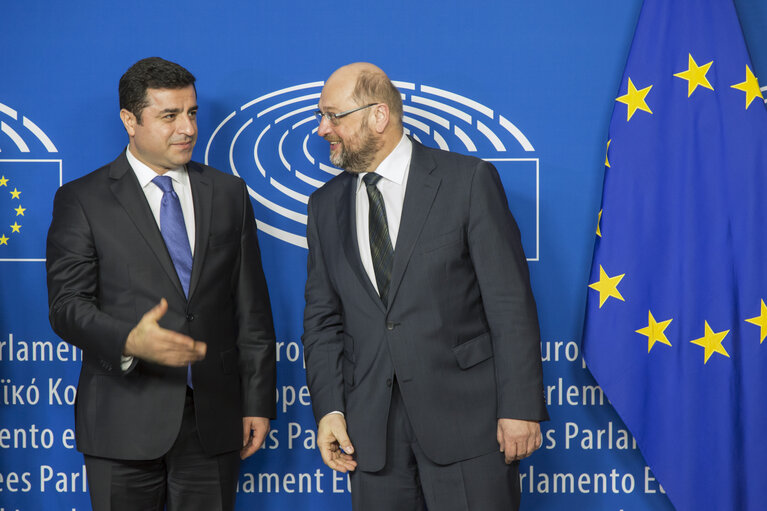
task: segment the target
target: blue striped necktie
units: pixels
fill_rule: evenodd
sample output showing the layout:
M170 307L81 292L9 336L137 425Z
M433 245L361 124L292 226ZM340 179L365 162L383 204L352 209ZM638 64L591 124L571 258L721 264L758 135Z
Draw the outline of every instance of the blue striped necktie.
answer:
M188 297L193 258L179 198L173 188L172 179L168 176L157 176L151 181L163 191L160 212L160 229L185 294ZM188 365L187 383L189 387L193 388L191 373L191 365Z
M382 195L375 185L381 178L380 174L368 173L363 177L369 200L369 234L371 253L376 281L380 297L385 306L388 305L388 293L391 276L393 257L393 250L389 232L386 211Z

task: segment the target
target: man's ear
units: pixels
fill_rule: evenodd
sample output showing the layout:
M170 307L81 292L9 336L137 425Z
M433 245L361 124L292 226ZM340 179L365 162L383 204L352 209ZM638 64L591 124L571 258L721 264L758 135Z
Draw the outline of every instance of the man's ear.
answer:
M374 111L375 120L374 125L375 129L378 134L382 134L386 129L390 122L390 113L388 105L381 103L376 105Z
M120 109L120 117L129 136L129 137L133 137L135 134L135 127L138 122L136 116L131 112L125 109Z

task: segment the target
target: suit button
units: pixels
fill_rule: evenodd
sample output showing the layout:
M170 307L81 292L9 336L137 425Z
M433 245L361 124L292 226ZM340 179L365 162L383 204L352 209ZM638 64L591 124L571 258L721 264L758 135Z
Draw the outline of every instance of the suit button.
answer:
M392 322L387 322L386 326L388 330L393 330L395 328L395 324Z
M186 319L191 322L192 321L194 321L195 317L195 315L190 313L186 315Z
M387 387L391 387L392 385L392 379L390 378L389 377L386 381L386 383Z

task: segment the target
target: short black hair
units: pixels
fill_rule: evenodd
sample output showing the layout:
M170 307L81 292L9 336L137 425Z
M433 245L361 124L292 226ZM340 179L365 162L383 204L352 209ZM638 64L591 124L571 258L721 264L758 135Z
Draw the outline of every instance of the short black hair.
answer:
M129 68L121 77L119 83L119 98L120 108L127 110L135 115L139 124L141 123L141 113L148 104L146 89L181 89L190 85L194 86L195 78L188 70L178 64L163 59L159 57L149 57L138 61Z

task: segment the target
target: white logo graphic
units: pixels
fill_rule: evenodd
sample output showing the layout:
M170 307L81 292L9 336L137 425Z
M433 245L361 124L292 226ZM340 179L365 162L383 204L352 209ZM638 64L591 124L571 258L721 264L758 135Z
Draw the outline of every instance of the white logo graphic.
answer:
M310 194L343 170L330 165L328 157L328 144L317 135L318 124L314 115L324 82L312 82L281 89L254 99L230 114L217 126L206 146L205 163L221 169L227 169L247 181L249 193L257 203L256 216L259 230L293 245L306 248L306 206ZM523 233L523 242L529 260L538 261L538 196L539 162L532 144L518 128L504 116L469 98L439 88L407 82L393 81L402 93L405 131L418 141L430 146L475 155L495 164L504 181L511 183L507 188L520 195L521 201L510 200L510 205Z
M32 121L7 105L0 103L0 186L0 262L15 261L45 261L45 234L50 223L53 195L62 182L62 159L38 158L58 151L48 136Z

